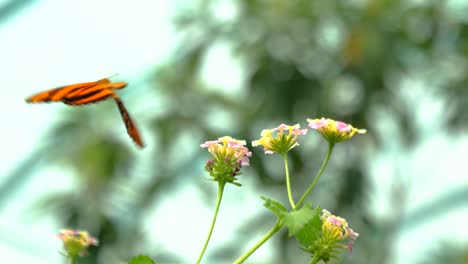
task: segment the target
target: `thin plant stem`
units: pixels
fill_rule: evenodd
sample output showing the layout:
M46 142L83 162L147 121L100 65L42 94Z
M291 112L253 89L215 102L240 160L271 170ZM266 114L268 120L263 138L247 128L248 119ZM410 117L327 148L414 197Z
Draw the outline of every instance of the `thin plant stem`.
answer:
M314 254L313 258L311 260L310 264L314 264L318 263L319 259L319 254Z
M289 201L292 208L293 210L296 206L294 203L293 197L292 196L290 180L288 162L287 155L286 153L282 155L282 156L284 163L286 178L287 192Z
M327 151L326 157L318 173L315 177L313 181L306 191L302 196L296 205L296 206L293 210L297 209L304 201L313 189L317 183L321 176L330 158L334 145L333 143L329 143L328 148L328 153Z
M70 256L69 259L69 264L75 264L76 262L76 256Z
M238 264L242 263L251 255L261 246L270 238L281 229L282 225L282 221L278 220L275 224L275 226L271 229L250 249L235 261L234 264Z
M219 181L218 184L218 190L217 201L215 210L210 229L206 240L203 248L200 254L196 263L199 264L201 261L206 250L212 234L216 221L218 213L222 198L224 189L226 182L222 181Z

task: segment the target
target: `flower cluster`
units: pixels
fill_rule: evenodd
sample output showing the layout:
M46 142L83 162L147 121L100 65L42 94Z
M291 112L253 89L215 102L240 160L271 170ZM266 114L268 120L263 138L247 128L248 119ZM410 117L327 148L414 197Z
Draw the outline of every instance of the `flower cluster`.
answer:
M330 119L320 118L322 119L307 119L310 128L315 129L328 141L333 144L347 140L353 137L357 133L362 134L366 133L366 129L356 129L351 125L343 122Z
M212 160L207 161L205 168L210 174L213 180L229 182L237 185L241 185L239 183L235 182L236 178L234 178L242 173L240 171L243 166L249 166L249 158L252 154L245 145L247 145L245 141L232 138L228 136L226 136L213 141L208 141L200 145L203 148L208 148L209 153L213 156Z
M329 142L328 152L320 170L308 188L296 204L294 202L290 180L287 153L295 147L299 145L298 141L299 135L307 135L308 129L301 129L299 123L293 126L282 124L275 128L265 129L261 132L261 138L252 142L252 146L263 146L265 154L280 154L284 161L286 183L288 198L292 208L291 212L287 212L286 207L279 202L269 199L265 206L274 212L279 219L272 232L270 232L250 250L239 258L235 263L241 263L247 258L263 243L284 226L290 227L290 234L294 234L304 247L305 251L311 253L313 257L310 263L316 264L321 260L327 262L331 259L336 257L342 249L347 249L351 255L354 242L359 235L350 228L346 220L340 217L336 216L325 210L320 211L319 207L315 210L309 210L305 207L299 208L317 183L331 155L334 144L351 139L356 134L366 133L366 129L358 129L344 122L323 118L319 119L307 119L309 127L316 130ZM241 175L241 167L249 165L249 159L252 154L246 146L245 141L226 136L213 141L207 141L199 146L207 148L213 159L207 161L205 167L214 181L219 182L219 190L214 219L207 239L197 262L200 263L211 236L221 200L224 187L226 182L241 186L236 181L236 176ZM297 221L303 222L306 215L311 216L311 221L301 229L297 227ZM286 214L289 221L282 221ZM348 241L347 245L342 243Z
M91 245L97 246L98 244L97 239L89 235L87 231L80 230L66 229L61 229L57 237L63 241L64 247L69 257L84 256L87 252L87 248Z
M252 146L256 146L263 145L265 154L271 154L275 153L284 154L299 144L297 141L299 135L307 135L307 129L301 129L299 124L292 126L282 124L277 127L272 129L266 129L261 132L261 138L252 142ZM287 133L284 132L287 131Z
M334 245L333 247L339 247L348 248L350 255L352 252L353 241L355 241L359 235L358 233L353 231L349 226L346 220L340 217L333 215L328 211L324 209L321 216L322 224L322 233L323 239ZM350 238L349 242L347 247L340 244L339 243L347 239Z

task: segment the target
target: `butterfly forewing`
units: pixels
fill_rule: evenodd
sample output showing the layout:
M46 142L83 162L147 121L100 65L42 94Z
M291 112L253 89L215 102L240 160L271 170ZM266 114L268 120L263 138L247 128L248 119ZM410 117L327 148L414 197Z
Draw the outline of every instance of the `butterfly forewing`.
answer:
M69 105L80 105L94 103L107 99L112 94L111 89L121 89L127 86L127 83L121 82L112 83L107 77L94 82L87 82L68 85L44 91L30 97L26 98L26 101L30 103L49 102L56 102L61 101Z
M62 98L67 94L77 90L82 89L86 87L90 87L94 86L97 82L85 82L87 83L82 83L69 85L51 89L47 90L41 92L26 98L26 102L32 103L47 102L52 102L61 101Z
M65 104L72 105L81 105L95 103L99 102L108 98L113 95L113 91L109 89L104 88L100 87L102 88L97 87L100 89L95 89L83 92L81 94L77 94L73 96L67 96L63 99L62 100Z

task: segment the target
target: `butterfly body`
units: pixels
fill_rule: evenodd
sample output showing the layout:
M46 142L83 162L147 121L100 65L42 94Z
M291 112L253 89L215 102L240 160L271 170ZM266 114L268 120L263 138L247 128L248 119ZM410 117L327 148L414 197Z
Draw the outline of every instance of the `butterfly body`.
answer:
M68 105L76 106L100 102L109 98L112 97L116 103L126 128L127 132L137 145L143 148L144 146L139 133L133 121L120 98L113 90L122 89L127 86L127 82L111 82L107 77L94 82L87 82L68 85L43 91L27 98L26 97L26 102L31 103L54 102L62 102Z

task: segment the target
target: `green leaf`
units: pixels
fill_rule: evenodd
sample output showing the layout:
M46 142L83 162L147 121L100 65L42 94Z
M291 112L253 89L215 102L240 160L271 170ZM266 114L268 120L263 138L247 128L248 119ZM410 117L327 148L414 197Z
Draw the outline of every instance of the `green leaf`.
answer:
M302 232L304 232L307 224L311 222L313 223L317 221L321 222L319 217L320 213L320 208L313 209L310 204L305 204L302 208L296 211L293 211L287 214L284 218L284 225L288 227L288 234L291 238L291 236L296 236Z
M150 257L143 255L137 255L139 256L135 256L127 263L130 264L155 264L155 263Z
M263 196L260 197L264 200L265 200L264 206L272 211L278 218L282 218L286 215L288 214L287 209L284 205L277 201L267 197Z
M317 241L320 239L322 230L322 222L320 218L319 214L317 214L307 223L304 226L296 235L296 238L301 245L306 249L311 249L315 246Z

